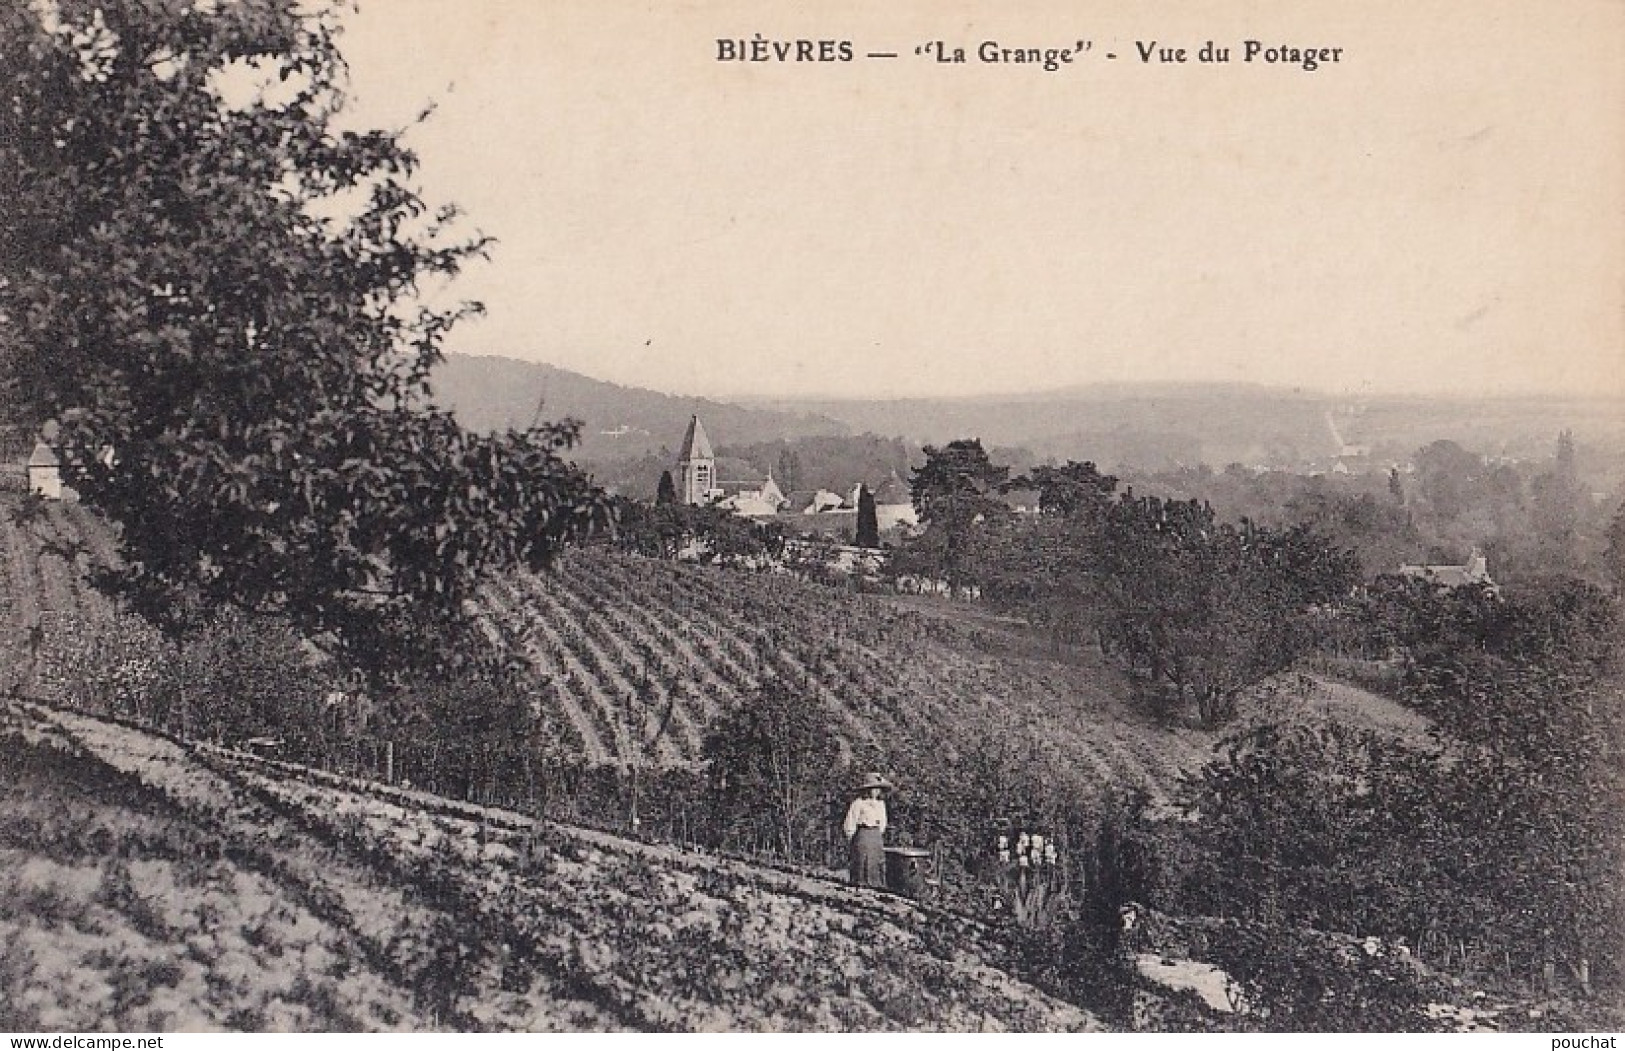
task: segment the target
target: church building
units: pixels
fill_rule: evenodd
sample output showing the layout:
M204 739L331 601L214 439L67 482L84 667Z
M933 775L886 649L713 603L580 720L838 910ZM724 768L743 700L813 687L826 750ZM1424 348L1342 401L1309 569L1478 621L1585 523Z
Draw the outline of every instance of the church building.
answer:
M693 415L690 420L680 448L678 463L677 497L680 503L691 505L708 504L723 494L716 484L716 467L714 451L698 415Z
M745 475L756 475L756 469L743 460L718 460L699 417L692 415L680 448L675 480L677 498L680 503L721 507L747 517L764 518L776 515L787 501L769 472L765 479Z

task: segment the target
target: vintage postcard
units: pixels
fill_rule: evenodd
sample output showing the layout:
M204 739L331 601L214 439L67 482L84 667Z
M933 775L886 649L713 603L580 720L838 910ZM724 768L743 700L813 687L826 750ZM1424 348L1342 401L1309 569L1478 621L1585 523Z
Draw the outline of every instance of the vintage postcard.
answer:
M430 1032L460 1043L490 1032L1533 1032L1596 1048L1625 1026L1625 5L1616 0L836 2L6 0L0 24L0 898L0 1027L20 1046L156 1046L194 1032Z

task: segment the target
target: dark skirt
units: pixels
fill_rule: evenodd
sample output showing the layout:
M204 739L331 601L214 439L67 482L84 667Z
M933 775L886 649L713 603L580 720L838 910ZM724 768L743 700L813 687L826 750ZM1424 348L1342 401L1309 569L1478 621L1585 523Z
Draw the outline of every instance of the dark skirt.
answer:
M885 888L885 857L881 830L873 827L859 827L850 841L850 880L853 886Z

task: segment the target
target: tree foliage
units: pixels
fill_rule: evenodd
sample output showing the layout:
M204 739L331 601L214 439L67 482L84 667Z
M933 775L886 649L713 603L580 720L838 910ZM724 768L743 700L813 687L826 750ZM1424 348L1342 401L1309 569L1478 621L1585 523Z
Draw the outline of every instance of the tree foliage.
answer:
M784 530L775 523L761 523L716 506L694 506L675 503L650 505L639 501L623 499L616 501L615 545L627 552L665 560L690 559L705 564L759 567L785 552Z
M1304 476L1281 470L1252 471L1235 464L1218 473L1200 466L1136 475L1136 486L1163 497L1211 502L1221 518L1271 525L1306 524L1357 554L1368 576L1391 573L1404 564L1462 563L1474 549L1486 556L1495 582L1512 589L1543 576L1579 576L1604 585L1611 583L1606 554L1608 525L1618 499L1600 500L1593 495L1618 482L1596 468L1607 461L1566 433L1558 435L1550 458L1496 456L1487 458L1454 442L1435 442L1413 453L1413 470L1392 469L1386 478L1375 472Z
M1605 568L1611 584L1618 595L1625 595L1625 503L1621 503L1610 520L1606 535L1607 544L1604 559Z
M912 546L922 574L944 582L953 593L978 584L978 569L992 561L983 549L988 535L1006 523L1010 511L999 495L1009 476L1009 467L993 464L979 439L960 439L941 447L924 446L925 462L910 474L910 492L923 532Z
M1040 465L1007 484L1012 488L1030 488L1038 490L1040 515L1003 534L996 564L983 569L983 596L1013 611L1018 611L1062 641L1074 643L1087 638L1098 638L1105 621L1103 581L1099 561L1104 520L1114 500L1118 478L1100 474L1093 463L1070 461L1061 466Z
M784 448L778 455L775 461L775 469L780 487L785 491L789 491L801 488L803 472L800 457L794 449Z
M874 549L880 546L877 511L873 494L866 484L859 487L855 542L858 547Z
M1093 462L1069 461L1061 466L1043 465L1035 466L1024 476L1013 481L1011 487L1030 487L1038 490L1040 512L1070 519L1085 518L1093 520L1099 518L1111 501L1119 480L1116 476L1101 474Z
M1616 808L1606 804L1620 791L1619 697L1547 689L1531 677L1504 684L1504 694L1529 709L1557 708L1572 731L1582 718L1589 728L1558 737L1543 735L1548 747L1530 750L1509 733L1479 744L1418 747L1379 733L1336 724L1263 727L1231 740L1223 757L1205 769L1192 794L1194 838L1185 845L1199 859L1185 871L1178 908L1409 941L1432 938L1471 947L1485 970L1500 971L1507 960L1526 978L1538 972L1546 952L1569 963L1576 974L1618 985L1622 960L1617 935L1625 913L1620 877L1622 824Z
M712 786L712 804L734 845L773 849L784 857L797 860L822 859L830 825L829 803L838 797L841 779L839 744L831 728L828 713L782 678L769 678L736 709L717 722L705 743L704 753Z
M656 501L657 505L671 505L677 503L677 495L673 478L669 470L664 470L661 474L657 488Z
M973 518L978 515L996 515L1006 510L997 493L1007 480L1010 468L993 464L979 439L954 440L942 447L924 446L925 463L910 474L910 493L922 524L952 523Z
M1141 696L1170 716L1192 708L1203 725L1217 726L1230 718L1243 691L1292 666L1314 643L1317 616L1344 600L1361 574L1357 557L1305 523L1269 527L1251 521L1223 522L1206 502L1117 493L1118 480L1085 461L1039 466L1011 481L975 441L958 441L940 449L926 447L927 461L913 476L914 498L926 528L893 556L889 574L944 581L954 592L973 584L981 598L1050 630L1059 641L1073 643L1090 634L1138 676ZM1040 515L1012 516L998 493L1018 486L1038 489Z
M0 190L8 200L0 225L0 365L33 420L59 420L65 476L85 501L120 525L124 562L114 580L145 615L169 622L179 593L284 616L303 631L378 669L448 649L423 644L458 634L464 605L488 568L545 565L560 545L604 520L607 504L561 455L577 437L573 423L486 436L468 433L430 403L427 378L448 328L474 308L437 309L419 298L485 251L486 240L455 235L455 208L430 209L411 187L417 159L395 133L343 130L344 70L331 13L279 0L210 5L130 0L59 0L0 11ZM408 622L435 627L399 639Z
M1419 581L1390 579L1374 599L1390 611L1385 639L1407 663L1401 698L1430 716L1432 741L1426 744L1335 723L1257 727L1226 742L1223 755L1196 778L1187 801L1198 818L1184 842L1197 859L1182 878L1179 908L1393 938L1447 940L1485 969L1537 976L1546 958L1565 962L1577 987L1589 992L1593 982L1619 987L1625 956L1616 934L1625 927L1625 820L1613 803L1625 789L1625 697L1618 661L1618 610L1597 588L1580 581L1554 582L1544 593L1507 600L1473 588L1443 589Z
M1358 562L1302 525L1281 529L1219 522L1208 505L1124 494L1106 513L1097 562L1107 611L1106 629L1114 651L1122 655L1152 691L1167 690L1166 700L1175 708L1193 702L1202 723L1213 727L1229 719L1243 690L1293 665L1313 643L1310 611L1343 598L1358 578Z

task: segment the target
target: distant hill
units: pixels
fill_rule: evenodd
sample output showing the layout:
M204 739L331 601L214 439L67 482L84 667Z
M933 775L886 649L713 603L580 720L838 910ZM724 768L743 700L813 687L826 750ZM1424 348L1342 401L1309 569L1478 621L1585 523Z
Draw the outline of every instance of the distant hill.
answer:
M1131 385L1115 384L1013 396L948 399L900 399L878 402L840 401L763 402L750 404L782 411L799 410L832 417L856 429L906 435L919 441L937 443L961 437L980 437L986 444L1025 447L1038 457L1091 459L1111 468L1156 469L1178 465L1305 459L1332 450L1332 441L1323 419L1324 403L1316 396L1247 385Z
M912 450L962 437L980 437L988 446L1019 450L1037 460L1091 459L1106 469L1130 473L1207 464L1217 470L1231 463L1294 470L1328 470L1343 456L1359 471L1405 462L1427 443L1447 437L1480 454L1523 460L1549 458L1560 430L1574 432L1582 473L1600 492L1625 482L1625 398L1382 396L1364 397L1237 383L1100 384L1021 395L875 400L746 400L734 403L671 395L599 381L552 366L498 357L453 355L434 372L436 398L476 430L526 425L541 402L543 419L573 417L584 421L583 442L575 457L616 490L647 496L677 445L690 414L700 414L717 448L764 455L777 443L789 443L810 467L822 461L809 439L869 435L901 439Z
M1109 469L1148 470L1205 463L1218 469L1231 462L1294 469L1330 466L1339 456L1358 451L1373 461L1404 462L1424 444L1449 437L1480 453L1525 459L1549 456L1560 430L1573 430L1583 459L1625 461L1625 397L1358 397L1246 384L1185 384L1105 384L1014 396L897 399L884 401L770 400L744 402L756 408L812 413L839 421L853 429L935 443L962 437L979 437L987 444L1025 447L1038 457L1090 459Z
M640 457L679 445L690 415L700 414L715 442L742 444L848 434L850 429L835 420L802 411L753 409L702 398L682 397L600 381L549 365L493 356L451 355L431 375L436 402L454 411L464 425L476 431L528 426L541 406L541 418L552 421L568 417L583 421L582 442L577 457L586 462Z

